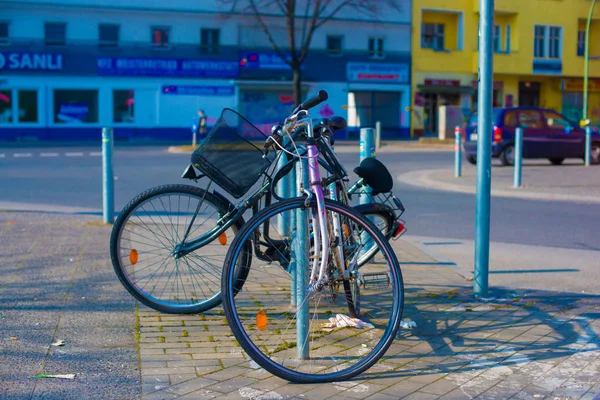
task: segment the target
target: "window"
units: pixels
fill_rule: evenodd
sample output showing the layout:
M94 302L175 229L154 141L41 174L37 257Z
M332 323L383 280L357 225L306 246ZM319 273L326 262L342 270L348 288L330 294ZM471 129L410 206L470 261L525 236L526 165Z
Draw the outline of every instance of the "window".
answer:
M523 128L533 128L538 129L543 128L543 125L539 111L531 110L521 110L519 113L519 125Z
M7 44L9 41L9 26L8 22L0 22L0 44Z
M509 25L506 26L506 30L505 51L506 53L510 53L511 49L511 26Z
M213 53L218 52L219 48L219 44L220 30L218 29L201 29L201 50L205 52Z
M328 35L327 38L327 51L328 53L334 55L343 53L342 52L342 36L336 35Z
M62 46L66 44L66 23L46 22L44 27L45 37L45 44L49 46Z
M584 56L585 54L585 43L586 31L584 30L580 30L578 31L577 44L577 56Z
M536 25L534 29L534 56L537 58L549 58L558 59L562 58L562 27L550 26Z
M421 31L421 48L425 48L437 50L444 50L444 30L445 28L443 24L439 24L423 23Z
M515 111L507 111L504 116L504 126L507 127L514 128L518 126L517 119L517 112Z
M102 46L110 47L114 46L118 46L119 38L119 29L120 29L119 25L113 24L100 24L98 27L99 45Z
M383 38L369 38L369 55L370 57L379 58L383 57Z
M54 123L74 124L85 123L98 123L98 90L54 90Z
M134 90L113 90L113 122L118 123L134 123Z
M38 114L37 91L35 90L18 90L18 113L17 117L19 122L31 122L33 123L38 122Z
M169 27L153 27L151 33L152 31L152 45L156 47L169 47Z
M549 128L558 130L563 131L566 127L571 127L571 123L558 113L550 111L544 111L543 114Z
M493 51L496 53L500 53L502 50L502 30L500 25L494 25L493 38Z
M12 102L12 90L0 90L0 123L10 123L13 121Z

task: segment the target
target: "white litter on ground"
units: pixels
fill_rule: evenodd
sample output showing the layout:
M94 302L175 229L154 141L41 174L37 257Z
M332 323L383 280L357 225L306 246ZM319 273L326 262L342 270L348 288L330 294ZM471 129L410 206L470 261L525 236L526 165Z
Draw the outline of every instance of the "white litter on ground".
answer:
M409 329L416 328L417 326L416 322L412 321L406 321L402 320L400 324L400 327L404 329Z
M364 328L374 328L374 325L363 321L357 318L352 318L346 315L342 314L336 314L336 316L329 319L329 323L323 323L322 327L324 331L329 332L336 328L348 327L361 329Z

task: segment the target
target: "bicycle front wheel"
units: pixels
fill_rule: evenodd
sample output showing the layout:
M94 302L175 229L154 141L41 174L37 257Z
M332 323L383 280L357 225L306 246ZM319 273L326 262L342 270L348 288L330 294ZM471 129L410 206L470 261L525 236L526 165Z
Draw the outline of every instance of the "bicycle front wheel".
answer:
M306 207L304 197L280 202L264 209L245 224L234 240L227 254L224 266L221 289L225 314L234 335L241 346L254 361L266 370L286 380L301 383L319 383L346 380L367 370L384 354L396 336L401 320L404 296L402 276L395 253L376 225L355 210L338 202L326 200L327 224L338 217L342 227L339 237L329 235L330 250L325 276L320 285L309 285L308 272L314 252L311 226L307 216L316 212L316 201ZM248 270L242 288L235 271L240 259L246 257L244 245L250 238L276 255L269 264L256 260ZM350 318L353 300L345 294L345 281L360 285L360 320ZM377 247L383 261L358 266L357 260L365 245L364 240ZM297 225L288 232L279 232L277 221L282 217L296 215ZM344 261L337 260L341 245Z

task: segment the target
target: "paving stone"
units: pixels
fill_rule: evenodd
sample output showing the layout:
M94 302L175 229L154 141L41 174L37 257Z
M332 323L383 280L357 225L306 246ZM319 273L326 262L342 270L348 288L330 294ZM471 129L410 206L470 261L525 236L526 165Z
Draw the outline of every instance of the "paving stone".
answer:
M195 378L175 384L172 384L169 388L162 390L165 392L170 394L174 394L179 396L195 391L199 389L203 389L214 384L216 381L204 378Z
M209 390L213 390L218 391L224 393L230 393L237 390L241 388L248 387L255 383L257 380L243 376L237 376L237 377L218 382L208 388Z

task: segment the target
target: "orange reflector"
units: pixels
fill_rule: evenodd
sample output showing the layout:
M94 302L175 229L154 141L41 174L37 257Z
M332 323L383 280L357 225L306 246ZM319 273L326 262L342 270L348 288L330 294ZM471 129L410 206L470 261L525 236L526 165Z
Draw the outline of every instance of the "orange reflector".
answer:
M257 329L261 331L266 330L267 326L267 316L265 310L261 310L257 312L256 319Z
M135 265L138 261L138 254L137 250L133 249L130 252L129 258L132 265Z
M345 236L347 239L350 235L349 228L347 224L344 224L344 230Z
M224 246L227 244L227 236L226 232L224 232L218 236L218 240L221 245Z

